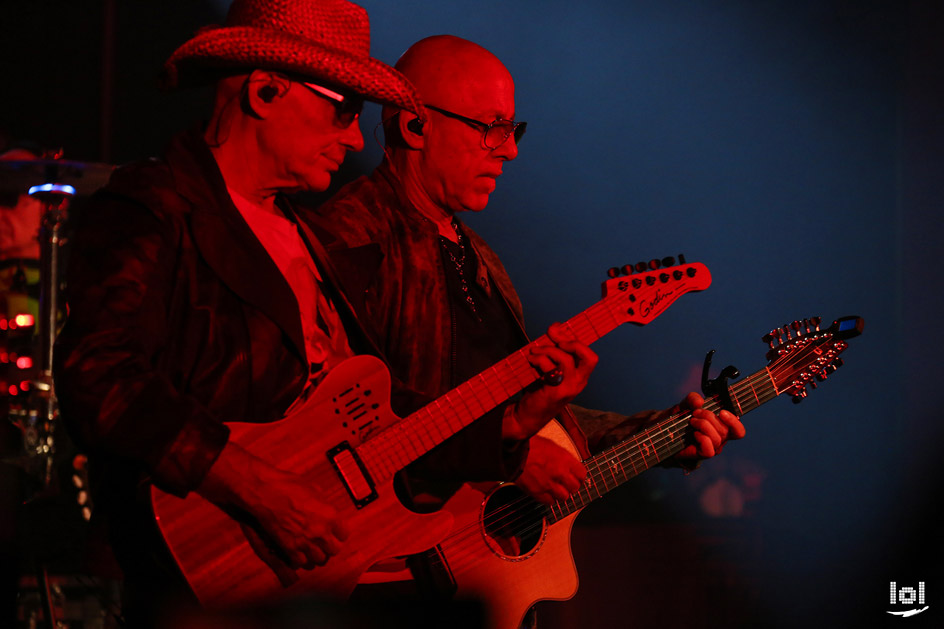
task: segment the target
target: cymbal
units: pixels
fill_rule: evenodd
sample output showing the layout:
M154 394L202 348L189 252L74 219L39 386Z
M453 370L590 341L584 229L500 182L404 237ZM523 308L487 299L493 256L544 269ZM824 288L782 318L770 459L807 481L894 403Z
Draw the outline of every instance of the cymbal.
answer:
M61 160L0 160L0 190L4 193L27 193L31 187L49 183L69 185L76 189L76 196L88 196L106 184L114 167L110 164Z

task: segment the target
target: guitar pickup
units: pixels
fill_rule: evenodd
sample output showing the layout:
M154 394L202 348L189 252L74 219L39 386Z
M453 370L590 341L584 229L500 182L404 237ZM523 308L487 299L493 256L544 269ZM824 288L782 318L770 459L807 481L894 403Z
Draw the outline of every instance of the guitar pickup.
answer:
M378 494L374 483L361 459L346 440L327 452L327 456L356 507L360 509L377 499Z

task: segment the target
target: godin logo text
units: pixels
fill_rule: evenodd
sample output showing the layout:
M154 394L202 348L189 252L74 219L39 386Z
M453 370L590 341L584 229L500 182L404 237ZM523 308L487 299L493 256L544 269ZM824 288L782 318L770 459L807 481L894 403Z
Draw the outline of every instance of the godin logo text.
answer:
M891 605L896 607L903 606L911 606L912 609L888 611L889 614L904 617L914 616L927 610L929 606L925 604L926 597L925 588L925 582L919 582L917 588L908 586L899 588L897 583L893 581L890 584L890 601Z

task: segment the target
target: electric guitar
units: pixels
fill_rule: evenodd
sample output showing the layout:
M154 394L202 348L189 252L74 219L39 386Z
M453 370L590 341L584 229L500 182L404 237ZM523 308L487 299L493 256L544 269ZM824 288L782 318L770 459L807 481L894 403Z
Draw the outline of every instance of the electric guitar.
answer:
M567 600L577 592L578 578L570 546L570 533L577 514L592 501L683 449L691 442L690 410L672 416L583 462L589 474L583 486L568 498L546 506L536 502L512 483L466 484L444 507L456 516L453 532L438 546L424 553L437 585L452 589L457 596L473 596L484 602L492 629L517 629L527 610L539 600ZM738 376L732 367L722 373L717 393L706 399L703 407L717 413L724 407L741 416L782 394L790 394L796 403L807 396L807 386L813 387L843 363L839 355L848 347L846 340L862 333L864 322L860 317L844 317L834 322L826 331L819 331L819 318L792 323L763 337L770 345L767 367L728 386L726 378ZM573 443L558 422L551 422L540 434L577 455Z
M161 534L193 592L205 607L313 592L346 597L353 590L360 575L380 558L421 552L438 543L451 530L452 516L447 513L418 515L398 502L391 483L399 470L542 377L527 361L531 345L551 343L544 336L402 420L390 408L390 376L384 363L371 356L354 356L335 367L297 411L273 423L229 422L232 441L281 469L305 476L345 522L349 535L340 553L313 570L293 570L275 555L264 561L251 547L246 531L253 526L246 514L225 511L193 492L182 499L151 487L152 506ZM705 290L711 283L711 274L702 263L685 263L676 265L672 258L631 267L610 270L610 279L603 284L603 299L566 323L581 343L590 344L624 323L648 324L684 293Z

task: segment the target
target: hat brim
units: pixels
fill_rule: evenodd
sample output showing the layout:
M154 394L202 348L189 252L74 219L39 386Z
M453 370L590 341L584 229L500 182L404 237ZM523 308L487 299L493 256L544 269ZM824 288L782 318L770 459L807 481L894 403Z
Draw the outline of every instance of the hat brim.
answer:
M353 91L368 100L405 109L423 117L421 101L411 83L399 72L385 63L368 56L356 56L347 52L326 47L308 39L272 29L241 26L237 27L216 27L205 29L177 49L165 63L162 84L166 89L204 84L221 70L242 68L277 70L305 76Z

